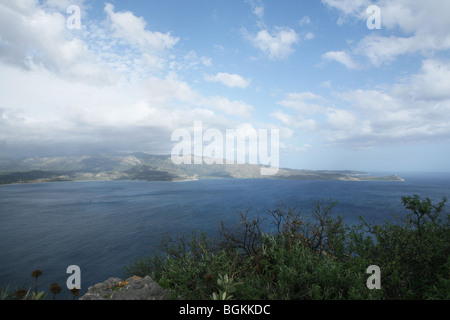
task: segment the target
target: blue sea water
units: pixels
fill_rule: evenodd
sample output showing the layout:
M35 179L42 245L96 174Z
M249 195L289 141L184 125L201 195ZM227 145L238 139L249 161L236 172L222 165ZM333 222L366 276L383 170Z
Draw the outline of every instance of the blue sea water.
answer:
M150 254L164 234L185 234L195 230L202 230L211 234L217 231L220 221L231 223L238 221L238 210L251 209L253 213L263 212L265 208L275 208L279 203L307 212L316 200L331 199L338 202L334 210L334 215L342 215L348 224L356 223L359 216L363 216L367 221L382 223L395 213L401 215L407 213L401 202L401 196L418 194L423 198L428 197L436 204L445 196L450 197L450 173L404 174L399 175L407 181L346 182L342 181L304 181L236 179L205 180L181 182L110 181L98 182L65 182L38 184L0 185L0 287L8 286L12 290L20 287L33 288L35 284L30 272L40 268L44 273L38 280L39 290L47 291L50 283L57 282L66 288L66 281L69 276L66 272L67 266L76 265L81 269L81 293L85 293L88 287L112 277L122 277L123 268L133 263L134 259ZM60 298L69 298L69 292L65 288Z

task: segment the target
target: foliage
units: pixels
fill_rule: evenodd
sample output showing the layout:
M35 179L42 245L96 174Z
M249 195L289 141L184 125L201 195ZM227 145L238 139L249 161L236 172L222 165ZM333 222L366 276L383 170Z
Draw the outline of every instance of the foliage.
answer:
M237 286L243 283L241 282L234 282L234 280L232 277L228 277L228 275L219 275L219 277L217 281L217 283L220 289L219 288L219 293L213 292L212 297L213 300L231 300L233 297L232 292L233 294L236 290L236 286Z
M47 293L43 291L37 292L31 292L31 289L26 290L24 289L19 289L14 292L16 293L10 293L9 289L7 286L6 288L2 288L0 291L0 300L43 300L47 297Z
M406 209L411 211L405 218L397 216L397 224L388 223L381 225L370 225L364 222L367 231L372 237L354 242L354 253L382 267L384 288L387 299L429 299L438 297L437 293L442 291L450 274L448 259L450 251L450 220L448 214L445 222L441 216L446 200L445 196L437 206L432 204L430 199L421 200L417 194L412 197L402 197L402 201Z
M45 291L38 291L38 277L42 275L42 270L34 270L30 275L35 278L35 288L33 292L31 288L27 289L23 288L16 289L13 294L10 292L9 287L4 288L0 288L0 300L45 300L48 295ZM62 288L58 283L52 283L50 286L50 292L54 293L53 300L55 299L55 295L61 292ZM70 291L74 295L74 299L78 294L79 290L74 289Z
M168 236L161 241L160 250L152 255L138 260L124 270L126 276L136 275L144 276L148 274L162 286L172 292L173 298L198 299L266 299L437 299L448 299L450 295L450 218L442 215L446 198L436 205L432 204L430 199L421 200L418 195L402 197L402 203L409 212L405 217L395 216L397 223L371 224L362 219L360 224L346 225L341 217L334 217L332 212L337 203L333 201L317 201L307 215L296 209L279 205L274 209L266 209L264 218L247 210L239 212L239 223L231 228L222 222L217 237L209 237L204 233L195 233L175 238ZM370 264L380 266L382 288L378 290L369 290L365 284L369 276L365 271ZM267 226L265 218L270 218L271 232L265 232Z
M9 291L9 286L5 287L0 288L0 300L7 300L9 299L11 295Z

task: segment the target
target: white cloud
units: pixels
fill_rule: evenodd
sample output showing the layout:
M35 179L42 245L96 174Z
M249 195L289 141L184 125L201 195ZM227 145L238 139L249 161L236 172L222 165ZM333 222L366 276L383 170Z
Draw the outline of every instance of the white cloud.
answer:
M309 32L305 35L304 39L307 40L311 40L315 38L315 34L311 32Z
M212 58L206 57L202 57L201 60L204 66L209 67L211 67L213 65L212 62Z
M92 144L106 148L160 152L170 152L170 131L183 127L189 127L196 121L202 121L210 126L218 128L226 127L233 128L234 122L225 116L242 118L249 117L254 108L245 102L218 96L207 97L196 92L185 82L178 80L174 74L164 78L153 76L139 83L115 85L108 87L93 87L88 84L76 83L57 77L46 69L35 70L31 72L0 64L0 73L5 76L0 78L0 87L7 92L0 97L0 121L2 128L0 135L0 141L15 147L33 145L46 150L60 143L74 147L88 146ZM151 145L152 149L145 149Z
M326 118L325 125L330 129L344 130L346 131L351 130L358 125L358 118L351 112L347 110L339 109L329 109L326 113Z
M324 98L320 96L310 92L304 92L302 93L288 93L284 99L278 102L278 104L287 107L291 108L301 113L314 114L319 113L324 111L323 105L309 102L312 101L322 103L326 102Z
M307 16L302 17L299 21L299 25L303 26L306 25L310 24L311 22L310 18Z
M439 59L428 59L423 61L422 67L418 72L395 83L371 89L358 89L335 93L336 99L333 104L338 106L328 107L325 99L311 92L287 94L278 104L288 108L287 110L278 110L270 115L288 128L292 128L302 134L314 134L329 146L343 146L347 148L362 149L368 149L380 146L432 143L440 141L450 141L450 61ZM304 115L309 115L309 119Z
M170 33L163 33L155 31L146 30L146 23L144 19L136 17L132 12L114 12L114 7L111 3L106 3L105 10L111 22L111 27L115 32L115 36L123 40L132 45L136 45L145 51L153 52L157 52L172 48L179 40L179 38L173 37Z
M429 50L439 50L439 44L435 43L435 39L427 37L403 37L393 36L387 37L375 35L371 35L364 38L359 42L354 50L354 54L367 57L373 66L379 66L384 63L389 63L395 60L399 55L410 54L417 52Z
M395 98L391 95L387 93L376 90L369 90L358 89L349 91L342 93L336 95L343 100L351 103L357 106L358 109L371 115L371 116L380 114L385 110L398 111L403 107L399 99Z
M361 67L357 62L353 61L353 60L350 55L343 51L330 51L325 53L322 57L324 59L330 61L336 61L342 64L348 68L351 69L360 69Z
M234 128L241 118L249 117L255 108L244 101L218 96L205 96L195 90L185 81L180 79L166 61L176 62L183 70L212 65L211 59L192 52L172 54L171 50L180 40L170 34L147 29L146 20L136 17L132 12L116 12L111 4L105 5L105 14L108 20L98 22L82 19L82 31L70 31L66 25L66 17L62 2L59 7L50 7L55 1L48 1L42 4L37 1L0 1L0 92L0 143L10 150L21 147L30 148L44 152L64 145L67 150L88 147L101 147L106 149L159 152L170 152L170 131L182 127L189 127L196 121L203 121L213 128ZM249 80L231 76L221 80L230 85L243 87L249 84Z
M252 12L257 19L256 24L259 30L257 33L250 33L244 28L241 29L243 35L252 45L260 50L272 60L285 59L294 52L294 46L300 42L300 38L294 29L287 27L275 27L270 30L269 29L264 22L265 8L261 0L244 0L252 7ZM308 36L311 37L312 33Z
M37 69L43 67L62 77L73 81L88 82L94 86L110 85L116 83L120 78L117 61L122 59L105 59L111 50L100 48L101 42L90 41L95 40L95 33L88 29L86 24L82 24L82 30L71 31L67 28L65 12L61 13L53 8L49 9L50 2L41 7L37 1L22 1L18 2L8 1L0 1L0 60L7 64L14 65L30 70Z
M428 60L423 63L421 71L403 82L393 85L390 90L353 90L340 94L339 97L350 103L354 111L351 116L357 117L358 121L349 117L348 118L358 130L348 131L346 135L340 135L329 134L328 141L335 143L344 143L357 146L389 145L395 143L404 144L430 142L442 139L446 140L450 139L450 97L448 93L449 83L446 79L450 79L450 62ZM442 82L436 87L437 81Z
M368 0L322 0L322 2L330 7L337 9L343 13L345 15L351 15L360 16L364 9L371 5L372 3Z
M213 65L211 57L201 56L194 50L191 50L185 54L180 58L178 58L174 55L170 55L162 54L155 56L163 61L162 66L164 67L166 60L170 58L170 62L168 63L169 67L172 71L194 71L198 72L200 70L205 67L210 67Z
M294 52L293 46L299 43L300 39L296 32L292 29L287 27L279 28L281 27L275 29L272 33L265 29L260 31L255 35L249 35L247 36L255 47L259 49L265 53L271 59L285 59Z
M164 79L156 77L152 77L145 81L144 93L151 106L162 109L167 108L173 108L186 110L190 107L195 109L199 107L217 111L227 115L236 116L242 118L246 118L250 116L254 108L243 101L235 100L231 100L222 96L205 96L193 90L188 83L179 80L176 75L172 73Z
M307 119L302 116L298 115L296 116L292 116L280 110L277 110L271 113L271 116L279 121L284 125L288 127L294 128L304 133L313 133L317 132L318 127L318 123L313 119Z
M201 98L199 102L200 105L210 108L214 110L217 110L229 115L236 116L240 118L248 118L254 110L254 107L242 101L238 100L229 100L228 98L219 96L209 97Z
M261 0L245 0L246 4L247 3L251 6L252 10L252 12L256 17L259 21L258 20L258 24L262 25L262 19L264 18L265 8Z
M143 93L152 103L156 107L162 107L162 108L171 106L173 102L179 101L183 105L188 104L190 105L199 99L199 94L195 91L185 82L178 79L176 73L171 73L163 79L154 75L143 81Z
M421 54L426 56L432 52L450 49L450 21L447 16L450 9L450 2L446 0L422 1L396 0L398 1L380 0L376 3L381 9L381 28L390 31L389 37L373 33L361 39L356 45L352 53L368 58L371 63L376 66L394 61L398 56L408 54ZM339 11L341 15L339 22L343 23L349 19L364 20L368 18L366 9L372 2L364 0L321 0L324 4ZM351 62L348 67L352 67Z
M255 8L254 6L253 12L258 18L262 19L264 16L264 10L265 10L263 6L256 6Z
M251 79L246 79L241 76L237 74L223 73L219 73L215 75L214 76L210 75L205 76L205 80L211 82L219 82L231 88L237 87L240 88L247 88L251 83Z
M290 127L294 127L294 120L292 116L283 112L279 110L272 112L271 116L282 122L283 124L288 126Z
M70 39L64 16L58 12L47 12L39 8L36 2L26 1L21 1L17 2L11 1L0 1L0 38L2 39L0 45L0 58L4 61L25 67L29 67L29 62L42 63L49 67L55 67L68 66L75 61L76 57L86 52L86 48L81 42L76 39Z
M411 82L411 92L417 99L432 100L437 100L437 101L450 99L450 61L428 59L423 61L420 72L412 77ZM401 87L397 88L402 91Z
M67 9L68 8L73 5L76 5L82 9L85 7L85 3L84 5L85 0L44 0L43 2L43 6L47 8L53 8L58 10L61 12L66 13Z

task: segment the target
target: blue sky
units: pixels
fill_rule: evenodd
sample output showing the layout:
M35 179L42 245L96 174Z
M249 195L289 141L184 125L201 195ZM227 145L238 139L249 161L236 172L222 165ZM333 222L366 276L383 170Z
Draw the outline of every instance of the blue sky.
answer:
M450 40L450 1L393 0L341 0L271 1L267 0L197 1L162 1L0 0L0 156L23 155L60 155L110 150L126 152L141 151L152 153L170 154L172 146L171 133L180 128L191 130L195 121L201 121L205 129L212 128L225 133L226 129L277 129L280 133L280 167L313 169L348 169L391 172L412 171L448 171L450 132ZM381 29L369 29L367 8L372 5L380 7ZM80 7L80 28L68 28L67 21L74 12L66 9L72 5Z

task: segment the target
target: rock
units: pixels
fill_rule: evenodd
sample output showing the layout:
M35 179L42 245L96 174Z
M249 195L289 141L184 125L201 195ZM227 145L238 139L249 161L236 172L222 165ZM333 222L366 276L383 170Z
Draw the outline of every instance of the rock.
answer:
M149 276L143 278L135 276L133 276L124 281L118 278L110 278L104 282L100 283L88 288L88 292L79 299L81 300L162 300L166 299L168 292L160 286Z

